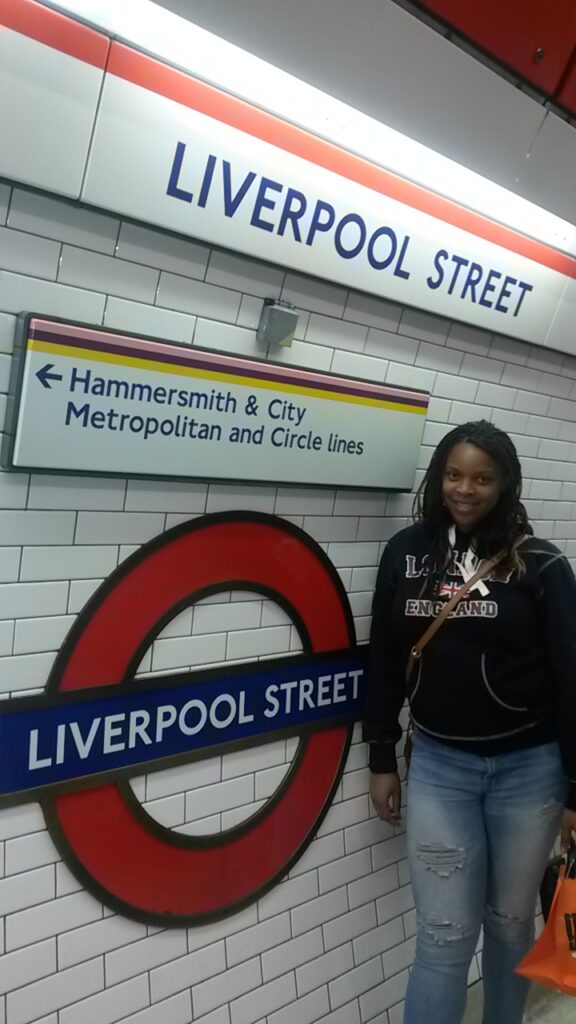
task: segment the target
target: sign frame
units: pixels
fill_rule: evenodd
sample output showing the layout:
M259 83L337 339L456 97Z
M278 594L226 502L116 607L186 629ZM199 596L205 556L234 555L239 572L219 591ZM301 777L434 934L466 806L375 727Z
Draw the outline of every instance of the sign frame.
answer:
M4 433L0 447L0 464L3 469L13 472L64 476L176 481L184 482L244 484L248 486L311 487L327 490L350 490L354 491L410 493L413 486L371 485L343 482L316 482L253 478L247 477L165 474L158 475L139 472L89 469L48 468L34 465L14 465L13 456L20 411L30 321L42 318L54 323L152 343L180 349L188 354L192 351L221 357L231 355L212 348L159 338L139 332L120 330L36 312L19 313L17 320L10 376ZM298 364L285 364L269 358L263 353L262 358L251 356L234 356L247 365L264 363L272 368L298 370L310 375L326 376L323 372ZM410 392L426 402L426 409L422 418L424 427L430 395L429 391L411 386L407 387L387 383L382 386ZM353 381L373 387L376 382L367 378L351 377L330 370L327 376L349 382Z
M50 834L65 863L89 892L112 909L132 919L166 927L198 925L228 917L261 897L289 872L311 842L330 807L341 778L352 739L353 721L303 733L297 752L280 785L260 810L221 835L192 836L172 831L155 821L139 803L126 781L126 772L114 785L93 781L66 793L44 795L40 801ZM141 654L178 611L195 603L200 594L237 588L252 589L260 576L259 592L283 604L300 634L305 655L358 650L349 599L338 573L323 549L299 527L275 515L241 511L209 514L181 524L152 539L117 567L90 599L72 627L50 673L46 694L73 693L78 698L91 692L82 665L97 679L102 678L101 690L128 682ZM140 865L118 863L118 851L123 852L122 826L130 820L143 839L189 871L197 862L220 899L218 863L230 856L230 844L255 842L259 851L262 837L258 829L272 829L273 841L250 867L252 887L217 907L187 913L174 911L146 855ZM92 645L103 651L99 637L108 633L111 618L125 638L120 652L112 643L102 655L105 669L94 663ZM77 839L107 877L117 882L123 894L113 891L89 870L78 849ZM131 594L134 587L141 599L132 621L119 621L118 608ZM137 906L125 898L125 887L143 885L149 907ZM317 575L316 586L302 589L302 560ZM173 881L180 899L189 900L190 877ZM212 564L205 531L214 528L213 542L218 540L216 564ZM276 550L275 565L270 564L270 546L286 541L296 545L293 551ZM183 552L193 555L196 547L204 553L205 565L182 560ZM247 571L227 574L231 554ZM158 582L152 601L150 589L142 586L151 574ZM106 827L106 808L113 810L114 822ZM186 573L188 563L194 567L189 591ZM181 579L174 580L174 559L180 565ZM238 880L235 876L227 884L234 892ZM305 804L300 823L294 813ZM318 600L318 593L328 602L329 611ZM195 573L205 580L205 586L198 586ZM246 549L250 528L256 531ZM279 826L286 817L291 829ZM258 552L259 565L255 563L253 548ZM140 858L141 845L133 856Z

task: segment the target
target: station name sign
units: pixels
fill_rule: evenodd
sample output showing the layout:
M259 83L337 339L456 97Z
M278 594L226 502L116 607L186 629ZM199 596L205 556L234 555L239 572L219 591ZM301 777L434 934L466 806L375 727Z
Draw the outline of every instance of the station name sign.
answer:
M185 478L201 478L364 488L411 489L430 396L423 392L227 355L185 345L116 333L73 323L25 315L20 320L11 390L12 410L1 461L8 468Z
M231 512L192 518L152 539L123 560L90 598L57 655L43 694L0 703L0 809L40 799L51 837L68 867L92 894L118 913L167 928L199 924L233 913L259 897L288 872L312 840L334 797L349 752L354 723L362 717L368 661L368 645L357 646L349 601L337 571L319 545L295 525L265 513ZM304 653L187 671L139 676L142 658L169 621L207 596L240 589L276 603L290 619ZM290 762L274 791L254 806L244 807L247 816L213 834L192 834L162 825L129 786L131 777L178 767L196 789L195 762L253 748L272 741ZM300 739L292 756L279 741L289 737Z
M567 284L576 276L575 260L531 238L396 175L376 163L179 70L113 40L108 61L81 196L85 202L304 273L477 326L542 344L547 336Z
M442 195L386 168L387 151L368 157L354 151L350 140L334 141L330 117L313 118L317 128L310 129L297 103L277 110L274 97L262 90L261 107L234 94L234 86L204 81L191 70L186 71L29 0L0 4L0 53L9 69L17 64L24 86L12 91L10 104L0 116L0 175L218 247L355 290L551 348L573 353L572 311L576 289L576 259L563 249L567 239L558 236L558 247L531 236L532 220L528 214L516 229L501 222L497 210L480 212L451 197L452 186L449 180ZM171 309L174 278L168 269L162 273L157 303ZM31 161L29 138L48 159ZM5 89L13 83L7 70Z
M82 783L100 784L106 777L158 769L278 737L305 734L308 730L351 723L360 717L364 698L367 648L316 655L290 657L236 668L158 676L151 680L69 694L50 695L8 702L0 711L0 803L20 802Z

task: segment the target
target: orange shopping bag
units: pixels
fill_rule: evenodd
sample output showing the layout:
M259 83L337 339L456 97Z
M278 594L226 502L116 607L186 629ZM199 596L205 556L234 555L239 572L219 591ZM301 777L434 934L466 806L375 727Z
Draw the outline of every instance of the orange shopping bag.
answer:
M541 934L534 946L517 967L516 971L531 980L576 997L576 878L572 877L575 867L574 854L568 857L567 865L561 865L557 886L547 921Z

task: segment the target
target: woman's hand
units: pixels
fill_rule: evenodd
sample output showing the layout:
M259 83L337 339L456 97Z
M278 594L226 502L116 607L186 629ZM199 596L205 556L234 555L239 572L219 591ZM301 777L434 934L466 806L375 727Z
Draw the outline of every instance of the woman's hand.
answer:
M396 827L401 823L400 809L401 797L401 787L399 775L395 773L372 773L371 777L370 794L375 810L381 819Z
M572 842L576 842L576 811L565 809L562 819L561 828L561 850L563 853L567 851Z

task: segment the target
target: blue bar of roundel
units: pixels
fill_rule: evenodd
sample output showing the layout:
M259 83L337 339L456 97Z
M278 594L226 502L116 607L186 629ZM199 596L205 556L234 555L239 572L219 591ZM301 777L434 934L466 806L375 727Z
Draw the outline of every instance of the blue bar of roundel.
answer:
M329 724L331 720L347 719L351 722L360 717L363 704L366 648L351 653L307 661L295 659L293 666L283 658L281 667L274 667L274 661L244 674L180 684L163 681L162 687L137 689L115 693L113 687L103 689L102 696L55 704L49 700L19 712L11 701L11 709L0 715L0 797L115 770L124 769L206 749L208 755L210 748L284 731ZM166 728L157 742L156 717L160 707L174 707L178 715L189 700L200 701L210 709L216 699L226 694L231 698L218 702L216 716L220 721L231 715L233 699L237 713L226 727L220 728L208 721L196 735L187 735L174 723ZM271 692L281 702L277 712L269 689L305 679L312 681L315 705L319 677L333 677L337 672L347 676L336 693L342 700L312 707L293 698L300 690L292 687L292 701L289 709L282 689ZM151 724L144 730L153 742L147 744L136 730L133 747L129 746L129 715L137 711L149 714ZM184 723L193 728L201 719L201 710L194 706L184 716ZM104 752L105 722L108 716L121 716L108 723L108 752ZM351 672L359 672L355 696ZM324 682L323 696L335 692ZM91 729L94 738L87 753ZM167 722L173 713L168 711L164 713ZM58 753L58 729L60 725L60 749ZM37 729L35 745L31 739ZM123 743L124 749L112 749Z

